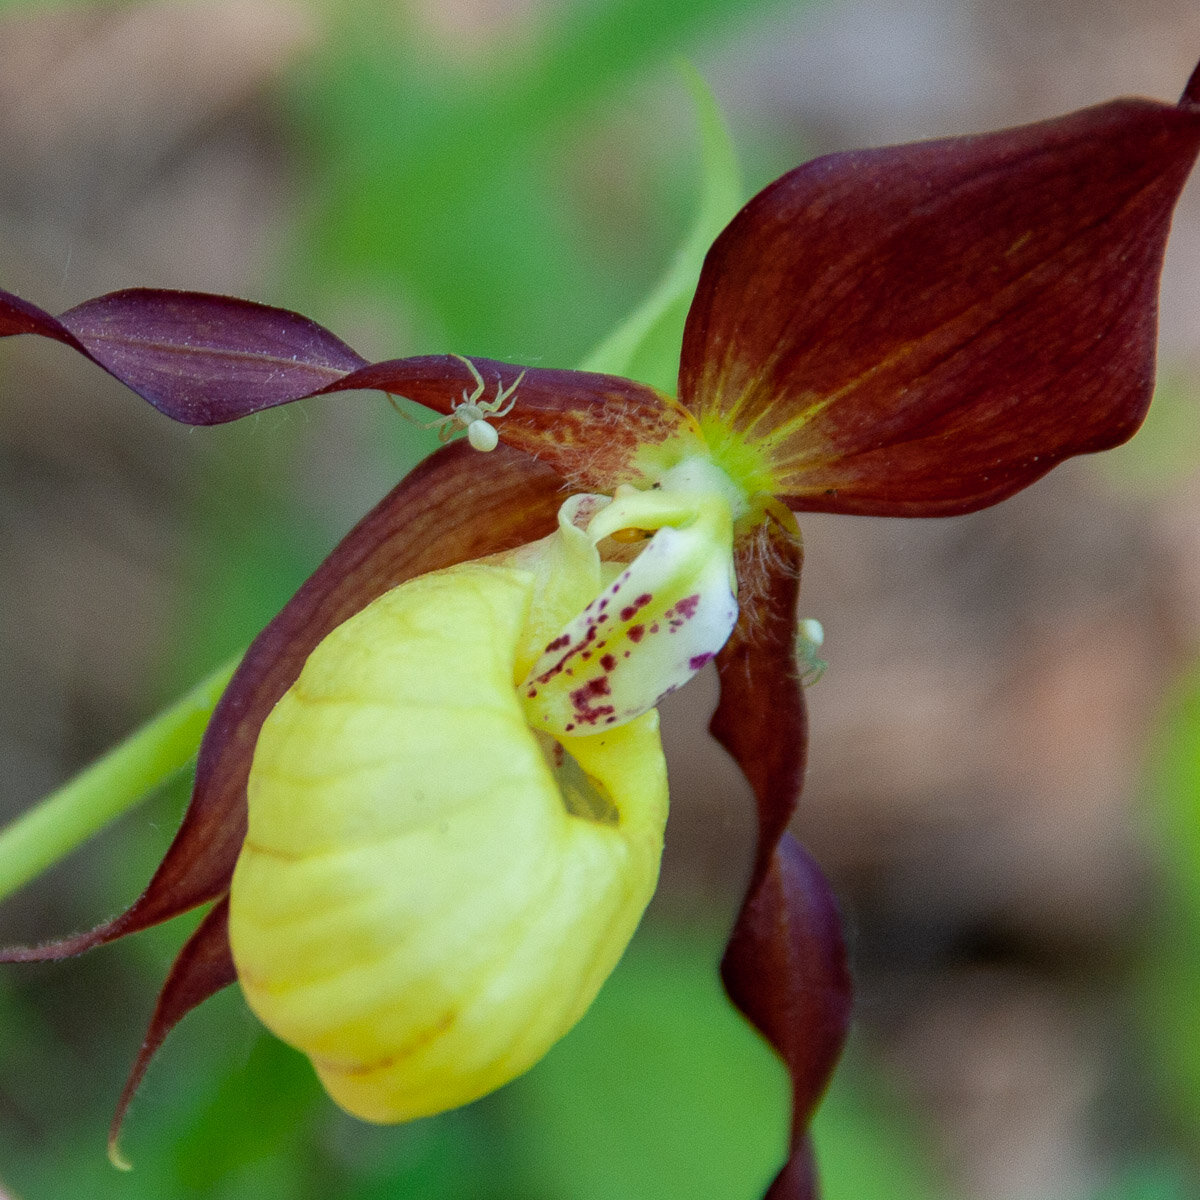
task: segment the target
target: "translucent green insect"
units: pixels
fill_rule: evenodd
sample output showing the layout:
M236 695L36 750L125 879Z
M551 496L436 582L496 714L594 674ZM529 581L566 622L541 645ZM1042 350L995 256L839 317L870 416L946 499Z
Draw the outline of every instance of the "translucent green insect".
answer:
M796 654L800 680L804 687L811 687L822 678L828 666L827 661L821 658L818 653L823 646L825 635L822 624L814 618L805 618L798 621L795 642Z

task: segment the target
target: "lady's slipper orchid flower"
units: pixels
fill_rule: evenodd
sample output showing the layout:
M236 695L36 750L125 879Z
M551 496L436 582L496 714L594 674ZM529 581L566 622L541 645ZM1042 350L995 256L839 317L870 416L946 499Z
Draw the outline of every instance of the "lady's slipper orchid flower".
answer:
M433 408L444 435L466 432L418 467L347 536L251 647L214 714L200 752L193 798L179 833L146 891L125 913L85 935L5 954L9 961L64 957L215 901L169 973L113 1128L161 1039L187 1010L236 978L262 1021L309 1056L333 1099L366 1120L396 1121L462 1104L521 1073L579 1018L622 952L655 885L668 793L655 704L714 659L722 688L711 730L739 762L758 798L758 851L722 969L730 995L784 1058L793 1079L792 1153L769 1193L777 1199L815 1194L805 1130L842 1047L851 993L835 907L817 867L785 830L801 787L805 748L803 681L816 643L795 617L802 554L793 511L931 516L969 512L1012 495L1068 456L1118 445L1138 428L1152 391L1157 281L1173 207L1200 148L1200 67L1177 105L1127 99L994 134L828 156L791 171L751 200L710 249L685 327L677 401L629 379L442 356L369 363L328 331L296 314L226 297L133 289L90 300L57 317L0 292L0 335L32 333L71 345L176 421L210 425L309 396L376 388Z

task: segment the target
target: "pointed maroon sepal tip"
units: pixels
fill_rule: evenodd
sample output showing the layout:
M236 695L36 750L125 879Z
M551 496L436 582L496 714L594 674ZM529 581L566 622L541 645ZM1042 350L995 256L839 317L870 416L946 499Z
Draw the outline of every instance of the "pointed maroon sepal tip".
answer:
M1200 62L1198 62L1184 90L1179 102L1181 107L1200 107Z
M777 494L795 509L905 516L948 515L987 506L1025 487L1067 456L1109 448L1130 437L1144 416L1153 389L1158 281L1173 210L1200 148L1200 68L1177 105L1121 99L1052 120L977 136L830 155L791 171L751 200L721 235L708 255L688 319L681 362L680 397L709 427L756 447Z
M228 934L228 897L223 897L210 911L177 956L159 995L149 1027L118 1101L108 1138L108 1158L117 1169L128 1170L132 1167L119 1150L119 1136L129 1105L143 1078L149 1063L175 1025L196 1006L236 980L237 976L230 949Z

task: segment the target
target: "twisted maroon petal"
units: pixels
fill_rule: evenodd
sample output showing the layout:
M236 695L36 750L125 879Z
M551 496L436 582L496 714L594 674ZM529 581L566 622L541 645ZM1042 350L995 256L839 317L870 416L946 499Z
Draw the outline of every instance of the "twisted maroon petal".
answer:
M188 424L216 424L308 395L364 365L365 360L323 327L295 313L226 296L148 289L129 289L88 300L55 318L10 293L0 291L0 336L29 332L55 338L75 347L168 416Z
M56 318L17 296L0 290L0 337L31 333L61 341L86 354L86 350Z
M722 977L731 999L763 1034L786 1064L792 1080L793 1103L789 1159L768 1191L768 1200L815 1200L817 1187L808 1135L809 1123L840 1056L850 1020L852 989L836 902L816 863L786 830L802 787L807 733L804 698L795 656L795 612L802 556L798 540L774 525L763 532L776 543L765 561L774 563L764 593L750 598L734 636L716 660L722 689L710 730L739 764L755 792L758 821L758 843L751 879L722 962Z
M327 633L385 591L416 575L517 546L553 531L563 483L554 471L506 447L481 456L462 443L445 448L420 465L353 529L252 644L214 712L200 749L193 795L179 831L145 892L123 913L91 931L39 947L13 947L0 952L0 962L61 959L163 921L225 894L246 831L246 782L260 726L274 705L296 678L306 658Z
M372 365L325 328L294 312L224 296L132 288L88 300L56 318L12 294L0 291L0 337L28 333L54 338L81 352L173 420L200 425L228 422L271 407L337 391L375 389L408 397L445 415L477 390L477 379L464 359L449 355L391 360ZM615 376L532 368L479 359L472 361L484 382L479 401L492 402L508 388L514 407L492 425L506 444L536 456L584 490L615 486L616 481L636 481L645 469L647 450L675 439L695 448L695 422L678 404L647 386ZM447 425L447 432L462 433L462 422Z
M1136 100L1116 101L1046 122L990 134L828 156L794 170L756 196L721 235L708 255L685 331L679 397L699 418L710 440L760 459L767 487L797 509L917 516L961 512L993 503L1035 480L1068 455L1110 447L1130 437L1144 416L1153 384L1158 279L1173 208L1200 148L1200 86L1195 75L1179 106Z

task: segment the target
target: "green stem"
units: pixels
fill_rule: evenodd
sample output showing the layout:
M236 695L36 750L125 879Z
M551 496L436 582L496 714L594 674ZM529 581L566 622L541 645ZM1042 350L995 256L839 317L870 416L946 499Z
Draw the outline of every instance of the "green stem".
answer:
M163 712L0 831L0 898L4 898L149 795L158 786L184 768L193 757L211 713L241 657L219 668Z

